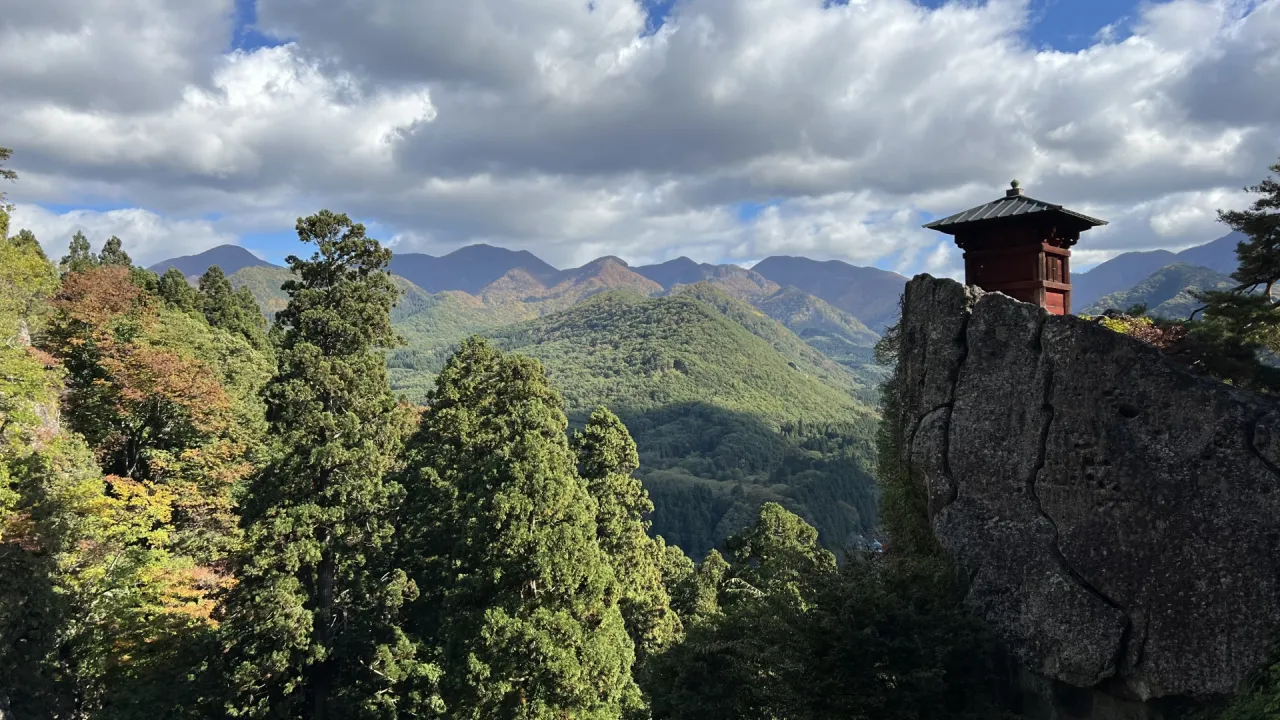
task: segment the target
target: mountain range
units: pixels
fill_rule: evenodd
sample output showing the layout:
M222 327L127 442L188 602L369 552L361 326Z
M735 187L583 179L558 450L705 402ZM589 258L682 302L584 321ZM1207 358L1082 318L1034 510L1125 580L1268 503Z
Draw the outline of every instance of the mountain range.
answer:
M1099 299L1083 310L1081 314L1099 314L1109 309L1125 311L1139 305L1144 306L1148 316L1169 319L1184 319L1202 304L1191 294L1195 291L1203 291L1229 288L1236 285L1229 276L1211 269L1183 262L1177 262L1160 268L1130 289L1109 294Z
M508 318L514 315L491 306L516 301L537 303L540 309L523 314L532 317L569 306L599 290L626 287L651 295L669 293L681 286L708 281L738 298L776 310L786 296L791 307L801 295L814 306L808 316L835 314L835 332L844 333L849 325L861 344L863 330L879 333L896 320L898 298L907 278L897 273L835 261L816 261L801 256L770 256L747 269L736 265L699 263L684 257L653 265L632 266L613 256L599 258L578 268L560 270L527 251L515 251L479 243L439 256L417 253L394 254L389 270L421 292L431 294L458 292L482 300L489 313ZM1152 276L1172 265L1189 265L1228 277L1236 268L1235 247L1244 236L1234 232L1208 243L1178 252L1158 250L1123 253L1084 272L1072 274L1074 308L1094 308L1105 299L1109 303L1129 300L1129 293L1143 294L1138 285L1165 287L1152 309L1178 294L1168 292L1169 283L1181 276L1192 282L1186 271L1163 273L1158 283ZM223 245L195 255L169 259L150 267L160 274L174 266L190 278L217 264L240 285L250 286L269 313L282 307L283 298L276 281L281 268L237 246ZM1214 284L1219 282L1200 272L1193 282ZM810 324L805 329L812 334L818 330Z
M1225 276L1234 272L1237 266L1236 247L1245 237L1236 231L1210 242L1175 253L1165 250L1158 250L1123 253L1094 267L1087 272L1072 275L1073 296L1072 303L1074 307L1087 308L1110 294L1130 290L1164 267L1180 263L1205 268Z

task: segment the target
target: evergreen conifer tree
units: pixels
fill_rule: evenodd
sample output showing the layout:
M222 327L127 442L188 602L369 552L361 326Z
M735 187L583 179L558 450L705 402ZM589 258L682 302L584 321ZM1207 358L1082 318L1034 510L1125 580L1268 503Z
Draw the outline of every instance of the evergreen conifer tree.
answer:
M12 207L7 201L7 195L6 191L0 191L0 242L8 238L10 218ZM3 163L9 160L12 154L12 149L0 146L0 179L15 181L18 177L16 171L4 167Z
M233 324L240 308L234 300L234 290L222 269L218 265L210 266L199 279L198 285L204 312L211 326L226 328Z
M681 630L680 618L670 608L670 598L663 583L662 570L667 550L661 540L649 537L647 516L653 512L653 505L641 483L631 475L640 466L636 445L621 420L606 408L600 408L592 414L583 430L573 438L581 475L597 505L597 538L615 572L623 617L641 658L661 651L679 638Z
M80 272L90 269L99 265L99 259L91 250L90 243L81 231L77 231L70 242L68 254L61 259L60 268L64 273L71 272Z
M446 363L429 398L409 462L403 551L425 594L414 618L421 642L441 648L444 698L451 719L615 719L644 705L631 675L634 651L617 604L614 574L597 541L596 505L575 470L575 458L569 446L561 397L548 383L543 367L533 359L500 353L481 339L471 338Z
M311 259L287 258L296 277L283 285L291 300L277 317L282 327L277 373L265 390L272 433L279 443L274 457L252 482L244 507L247 547L237 586L227 599L225 629L234 692L227 711L241 717L384 718L423 716L429 708L396 702L405 687L430 676L432 670L417 661L397 621L401 604L417 592L405 574L388 563L387 546L393 532L389 511L400 499L401 489L387 479L409 418L390 393L384 359L378 351L397 343L389 319L397 293L386 267L391 255L345 215L323 211L297 222L299 239L319 247Z
M186 312L193 312L199 308L201 302L201 298L196 289L192 287L180 270L170 266L159 279L157 289L157 294L173 308Z
M1185 339L1172 351L1175 356L1216 376L1255 391L1280 393L1280 373L1275 364L1260 361L1260 356L1280 354L1280 302L1274 298L1274 287L1280 280L1280 178L1269 176L1257 185L1245 189L1257 196L1249 209L1237 211L1219 211L1219 220L1245 236L1236 249L1239 265L1232 277L1239 284L1232 290L1195 293L1205 304L1202 321L1191 324ZM1268 168L1280 175L1280 161Z
M215 265L210 267L199 279L199 292L204 313L210 325L241 334L256 348L263 349L269 344L266 335L265 319L250 291L246 288L236 291L220 267Z
M98 256L98 260L101 265L111 265L125 267L132 267L133 263L130 257L122 248L122 242L117 236L111 236L104 245Z

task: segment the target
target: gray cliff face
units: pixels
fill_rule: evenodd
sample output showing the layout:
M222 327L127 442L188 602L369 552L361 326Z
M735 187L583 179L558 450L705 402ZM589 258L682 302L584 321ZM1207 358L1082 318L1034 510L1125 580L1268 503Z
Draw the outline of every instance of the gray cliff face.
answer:
M968 601L1033 671L1054 680L1139 701L1166 696L1199 696L1232 692L1266 658L1271 631L1280 615L1280 407L1176 366L1151 347L1079 318L1051 316L1035 306L924 275L914 278L905 289L900 352L905 449L913 480L928 487L930 520L935 536L973 576Z

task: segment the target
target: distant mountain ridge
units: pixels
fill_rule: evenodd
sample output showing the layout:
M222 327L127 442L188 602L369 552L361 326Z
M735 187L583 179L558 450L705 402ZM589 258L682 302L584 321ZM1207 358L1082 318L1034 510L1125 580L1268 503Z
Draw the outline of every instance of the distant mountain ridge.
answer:
M753 266L752 270L783 287L792 286L852 315L873 330L879 332L896 321L898 314L898 301L908 279L900 274L875 268L855 266L837 260L817 261L802 257L786 256L770 256Z
M147 268L159 275L171 268L176 268L187 277L202 275L210 266L219 266L225 274L231 275L247 267L261 267L276 268L280 267L259 258L240 246L224 244L194 255L185 256L174 258L157 263Z
M626 287L650 295L675 292L678 288L707 281L737 298L756 303L791 286L853 316L859 322L877 333L896 319L897 301L907 279L900 274L869 267L861 267L835 260L820 262L801 257L775 256L764 259L750 269L731 264L698 263L685 256L657 264L632 267L618 257L604 256L577 268L558 269L529 252L476 243L441 256L418 253L393 253L389 271L429 294L458 291L493 302L543 301L560 296L569 305L596 291ZM274 292L269 286L280 268L234 246L220 246L200 254L166 261L152 267L159 272L176 265L188 276L200 274L216 263L230 276L246 268L264 268L241 278L261 298ZM273 297L264 307L279 305L280 297Z
M1099 314L1110 309L1124 311L1141 304L1147 308L1147 314L1153 317L1169 319L1186 319L1195 308L1202 304L1193 297L1192 292L1231 288L1235 284L1230 277L1214 270L1184 262L1178 262L1162 267L1130 289L1109 294L1100 299L1084 310L1081 314Z
M1237 269L1236 246L1245 238L1241 233L1233 232L1210 242L1175 253L1165 250L1158 250L1124 253L1098 265L1086 272L1072 274L1073 297L1072 302L1073 307L1088 307L1105 296L1114 293L1128 291L1160 269L1176 263L1182 263L1199 266L1224 275L1229 275Z
M454 290L475 294L517 268L523 270L540 283L554 285L562 272L527 251L515 251L484 244L476 244L464 247L439 257L420 253L394 253L389 266L391 272L404 278L431 293Z

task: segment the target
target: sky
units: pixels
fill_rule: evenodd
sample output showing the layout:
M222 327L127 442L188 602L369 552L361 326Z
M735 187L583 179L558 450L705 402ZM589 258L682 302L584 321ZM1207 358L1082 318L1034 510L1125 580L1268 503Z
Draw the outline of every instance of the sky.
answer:
M1072 264L1078 271L1126 250L1189 248L1224 235L1215 210L1244 207L1280 150L1280 0L747 0L0 0L0 146L12 148L14 226L32 229L55 258L78 229L98 245L114 234L143 265L233 242L273 262L304 249L292 231L296 219L324 208L347 213L397 252L442 253L477 242L530 251L564 269L610 253L638 265L687 256L701 262L751 263L778 253L956 277L961 260L949 237L921 228L927 221L997 198L1015 177L1029 195L1110 221L1082 236Z

